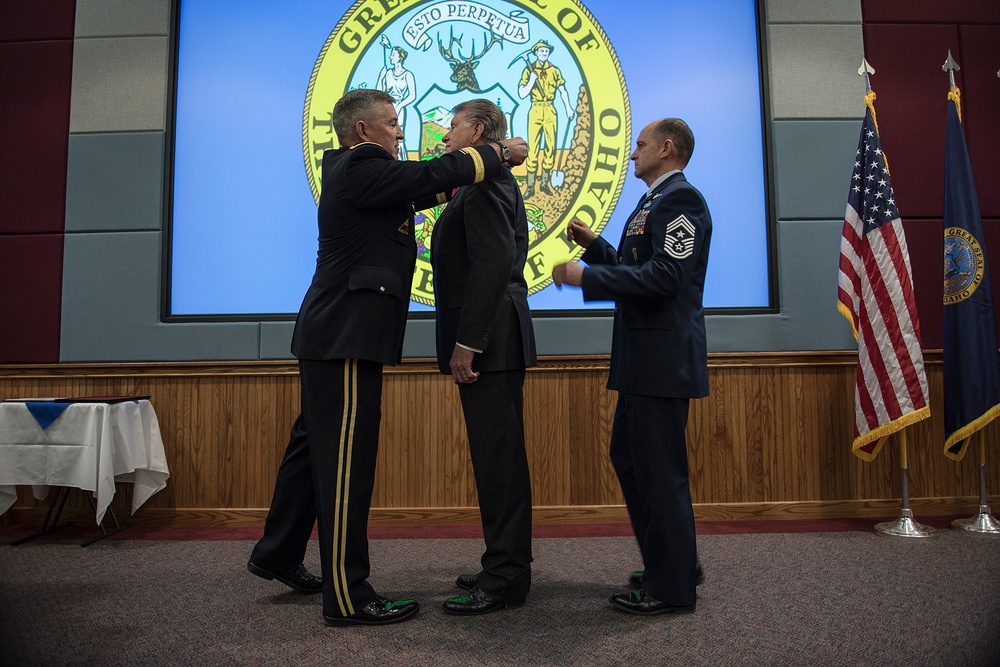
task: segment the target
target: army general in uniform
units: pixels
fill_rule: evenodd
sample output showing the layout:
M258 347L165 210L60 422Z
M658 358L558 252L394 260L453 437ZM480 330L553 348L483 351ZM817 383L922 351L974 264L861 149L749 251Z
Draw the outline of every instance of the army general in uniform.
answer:
M247 569L261 577L278 580L302 592L318 592L321 583L302 567L302 560L314 521L318 522L324 621L329 625L393 623L412 617L419 607L415 600L390 600L376 593L369 581L367 522L373 486L381 415L382 372L384 364L399 364L416 257L413 201L423 208L446 200L440 193L502 174L504 156L516 165L528 152L522 139L472 147L427 161L398 162L398 146L403 137L391 96L382 91L361 89L345 94L333 109L333 125L342 148L323 154L322 189L318 210L319 244L315 274L298 313L291 348L300 363L301 409L279 470L264 535L251 554Z

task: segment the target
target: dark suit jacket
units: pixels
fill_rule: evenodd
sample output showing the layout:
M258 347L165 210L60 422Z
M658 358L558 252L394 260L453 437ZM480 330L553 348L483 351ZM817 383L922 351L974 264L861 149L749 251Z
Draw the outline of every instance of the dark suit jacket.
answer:
M472 369L479 371L522 369L536 363L535 339L527 302L528 290L523 273L527 252L527 224L522 195L508 169L499 176L460 189L437 221L431 240L431 247L437 326L437 352L440 371L450 375L450 361L456 342L483 352L475 356Z
M298 359L359 359L391 364L400 362L416 254L412 202L420 202L422 209L446 199L432 199L435 194L498 175L504 170L492 146L485 146L457 151L429 161L397 161L380 145L365 142L350 149L329 150L323 155L322 188L318 211L319 245L315 275L301 305L292 338L292 352Z
M628 218L617 250L601 237L594 241L581 258L590 266L584 272L582 284L585 301L612 300L616 301L611 361L608 388L628 393L675 398L698 398L708 395L706 336L702 301L712 228L711 216L701 193L688 183L682 172L670 176L642 201Z

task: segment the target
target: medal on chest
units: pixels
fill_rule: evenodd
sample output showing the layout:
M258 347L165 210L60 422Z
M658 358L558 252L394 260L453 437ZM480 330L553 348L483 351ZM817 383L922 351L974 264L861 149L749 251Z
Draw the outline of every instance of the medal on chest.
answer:
M628 236L640 235L644 233L646 221L649 214L649 205L647 204L630 220L627 226L625 235Z

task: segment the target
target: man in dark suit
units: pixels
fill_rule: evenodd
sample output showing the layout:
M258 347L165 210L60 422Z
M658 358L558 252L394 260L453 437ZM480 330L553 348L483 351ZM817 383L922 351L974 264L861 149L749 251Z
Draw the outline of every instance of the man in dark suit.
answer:
M279 471L263 538L256 545L248 563L249 571L267 579L276 579L302 592L323 592L323 621L329 625L392 623L410 618L419 609L415 600L389 600L376 593L369 583L367 521L374 479L379 431L383 365L400 362L415 260L414 209L445 201L432 195L502 174L504 159L520 164L528 152L522 140L472 147L430 161L397 161L399 141L403 138L391 96L379 90L357 90L345 94L333 109L333 125L342 148L324 153L321 197L318 210L319 244L315 274L301 306L293 333L292 352L300 361L301 408ZM322 583L300 565L313 522L318 520Z
M431 242L435 300L437 354L440 371L453 377L459 388L474 469L486 547L478 574L460 576L456 583L469 592L444 602L446 614L474 615L522 605L530 588L531 538L531 492L523 424L523 385L526 367L536 364L534 333L527 301L527 284L523 274L527 253L527 221L522 195L511 173L505 169L500 175L459 189L436 223ZM502 141L506 135L506 121L500 109L487 99L475 99L458 105L444 142L449 154L479 143Z
M706 334L702 301L712 228L710 213L701 193L688 183L682 171L694 150L694 136L681 119L666 119L651 123L641 130L632 156L636 174L649 188L629 217L617 250L578 220L569 222L568 236L586 249L582 257L587 269L574 262L553 267L555 284L581 286L585 300L614 300L616 304L608 388L619 392L611 436L610 455L618 476L646 570L633 574L634 591L612 595L611 603L627 612L642 615L693 612L696 604L696 585L701 581L689 484L685 433L690 399L708 395Z

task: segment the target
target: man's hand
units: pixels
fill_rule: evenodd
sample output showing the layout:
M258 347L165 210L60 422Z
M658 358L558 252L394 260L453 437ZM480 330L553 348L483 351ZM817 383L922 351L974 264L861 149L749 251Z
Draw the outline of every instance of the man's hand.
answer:
M515 138L506 139L502 142L509 149L511 156L508 162L509 166L516 166L522 164L526 159L528 152L528 146L526 141L520 137L513 137Z
M576 262L569 262L555 265L552 272L553 279L557 287L561 287L565 285L581 287L584 268Z
M456 383L461 384L469 384L474 382L478 379L479 373L472 370L472 362L474 358L475 352L471 350L464 348L456 344L450 363L453 378Z
M588 248L597 236L586 224L576 218L570 220L567 226L567 237L572 241L584 248Z

